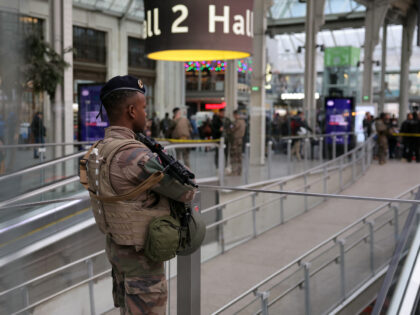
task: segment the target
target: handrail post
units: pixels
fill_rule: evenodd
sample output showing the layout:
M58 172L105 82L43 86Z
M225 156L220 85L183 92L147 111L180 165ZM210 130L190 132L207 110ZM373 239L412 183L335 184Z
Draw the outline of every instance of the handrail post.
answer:
M257 193L253 193L255 194L252 194L252 209L253 227L253 237L256 238L257 234L256 217L256 210L257 212L256 205L256 199Z
M292 141L293 140L289 139L287 141L287 160L288 170L288 174L289 176L292 172L291 159L291 153Z
M307 190L308 187L307 182L307 172L305 172L304 175L304 191L306 194ZM304 197L304 207L306 213L308 210L308 196L306 195Z
M255 295L261 299L261 315L267 315L269 314L268 309L268 300L270 293L269 291L265 291L263 292L255 292Z
M339 191L341 192L343 189L343 178L342 178L343 160L344 155L341 155L339 159Z
M323 169L324 169L323 172L323 193L326 194L327 194L327 188L328 172L326 164ZM327 197L323 197L324 201L328 200L327 199Z
M353 184L356 180L356 155L354 150L352 153L352 178Z
M219 235L219 240L221 248L221 253L224 254L225 252L225 248L224 229L224 223L222 223L218 225ZM217 209L218 214L217 216L218 220L221 220L223 217L223 210L225 206L223 206L218 208Z
M348 152L348 133L347 133L343 136L344 138L344 154L347 154Z
M38 150L39 155L41 164L45 161L45 157L46 149L45 147L40 147ZM42 168L41 171L40 177L40 181L41 187L45 185L45 168ZM44 194L41 194L41 201L45 200L44 199Z
M29 293L28 288L29 287L25 286L20 289L22 290L23 304L24 308L28 307L30 304ZM24 314L31 314L31 312L29 311L25 311Z
M376 274L375 273L374 258L374 222L372 221L368 221L367 223L369 227L370 249L370 267L372 275Z
M283 224L284 222L284 196L281 196L280 199L280 224ZM279 190L282 191L283 189L283 184L281 183L279 187Z
M271 173L272 171L272 162L273 146L273 142L270 140L268 143L268 179L271 179L272 175Z
M322 137L320 137L319 142L319 158L321 164L323 161L323 146L324 138Z
M341 292L342 300L344 301L346 297L346 288L345 265L345 241L344 239L340 239L336 242L338 242L340 253L340 268L341 288Z
M220 140L219 148L218 153L218 159L219 177L219 182L222 187L224 184L224 177L225 159L224 152L225 144L224 137L221 137Z
M309 152L308 148L309 140L307 137L304 140L304 164L305 170L308 169L308 154L309 156L308 150Z
M201 311L201 248L198 248L195 252L187 256L177 256L177 314L190 315L199 315ZM191 205L192 211L201 212L201 197L199 193L197 193Z
M88 284L89 288L89 292L90 308L91 315L95 315L96 314L95 310L94 291L93 282L94 281L90 280ZM94 275L93 268L93 264L91 259L89 259L86 261L88 272L89 279L90 278L92 278Z
M399 236L399 207L397 206L393 206L394 214L394 226L395 242L395 246L397 245Z
M332 142L333 142L332 145L333 146L332 149L333 150L332 154L332 158L335 159L336 157L336 140L337 136L335 135L331 136L333 137Z
M364 145L361 147L362 161L362 174L365 174L366 170L366 148Z
M249 179L250 157L250 143L246 143L245 148L245 163L244 176L245 184L248 184Z
M311 263L306 263L303 265L304 269L304 280L305 300L305 313L306 315L310 315L311 313L310 291L310 282L309 284L310 276L309 272L310 264Z

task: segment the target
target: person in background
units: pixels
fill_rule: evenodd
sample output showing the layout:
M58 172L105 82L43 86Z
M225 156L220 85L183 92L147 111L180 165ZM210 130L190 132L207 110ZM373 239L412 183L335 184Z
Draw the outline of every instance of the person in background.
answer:
M232 142L230 148L230 155L231 159L232 171L231 175L235 175L240 176L242 171L242 157L243 139L245 135L246 125L245 121L239 114L238 110L233 111L234 122L230 130Z
M387 115L385 113L381 113L379 118L375 121L375 128L378 136L377 140L378 146L378 156L379 164L381 165L386 163L386 160L388 148L388 142L389 128L386 123L387 119Z
M404 149L403 158L405 158L407 162L411 162L414 156L416 157L416 161L420 160L417 141L416 137L408 136L403 136L403 143ZM414 120L414 113L408 113L407 118L402 124L400 132L404 134L414 134L418 132L418 120Z
M151 135L154 139L155 138L159 137L160 133L160 121L158 117L156 112L153 112L152 115L151 121L152 120L150 131L151 129Z
M169 130L169 129L171 125L171 120L169 117L169 112L168 114L166 111L165 116L160 122L160 130L163 136L163 137L168 138L170 137Z
M394 117L390 119L388 124L389 130L388 142L389 146L389 159L393 159L397 158L397 150L398 140L397 136L393 135L398 133L398 120Z
M173 120L171 130L172 130L170 138L175 139L179 139L186 140L191 139L192 128L188 118L182 116L180 108L176 107L173 111ZM189 149L179 149L176 151L178 160L183 159L184 163L187 167L190 167L189 154Z
M308 131L312 132L312 129L306 124L304 113L300 111L298 111L297 115L293 118L291 124L291 128L292 136L302 136L308 133ZM301 148L301 140L299 139L293 139L292 144L292 148L291 155L295 155L300 162L301 158L300 152Z
M372 133L373 118L369 111L365 113L365 118L364 118L362 123L363 125L363 129L365 137L365 140L370 137L370 136Z
M35 144L45 143L46 129L43 123L43 116L42 112L37 111L34 116L31 124L30 127L33 139ZM39 158L38 150L37 146L35 149L34 147L34 159Z
M212 126L212 135L213 139L219 139L224 136L225 142L225 164L226 166L228 156L229 148L229 143L227 135L227 131L230 129L232 124L229 118L225 117L225 109L223 108L219 110L219 113L214 115L212 121L211 128ZM218 164L218 154L216 154L215 157L215 161L216 167Z

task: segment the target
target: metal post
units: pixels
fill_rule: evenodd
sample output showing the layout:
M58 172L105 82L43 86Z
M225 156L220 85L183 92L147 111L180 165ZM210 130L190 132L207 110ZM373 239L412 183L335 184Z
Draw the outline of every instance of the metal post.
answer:
M327 188L328 172L326 164L323 169L323 193L326 194L327 194ZM328 198L324 197L324 201L328 200L326 199Z
M222 223L218 225L219 235L219 239L221 247L221 253L223 254L225 251L225 247L224 230L224 223ZM218 211L218 218L220 221L223 217L223 215L222 213L225 206L221 207L219 207L217 211Z
M320 137L319 142L319 159L322 164L323 161L323 146L324 138L322 137Z
M394 225L395 241L395 245L397 245L399 236L399 210L398 206L394 206L392 207L394 210Z
M333 149L332 147L333 151L333 155L332 158L335 159L336 157L336 135L333 135Z
M308 146L309 140L310 139L306 138L304 140L304 164L305 170L308 169Z
M268 300L270 293L271 292L266 291L264 292L256 292L255 295L261 299L261 315L268 315Z
M341 155L339 159L339 190L342 191L343 189L343 181L342 177L343 161L343 155Z
M41 164L42 163L45 161L45 157L46 149L45 147L40 147L38 150L39 155L40 159ZM41 170L40 179L41 183L41 187L45 185L45 168L42 168ZM41 194L41 201L44 200L44 194Z
M365 174L366 170L366 147L364 146L361 147L362 159L362 174Z
M311 313L310 291L310 282L309 284L310 276L309 272L310 264L311 263L306 263L303 265L304 269L304 279L305 299L305 313L306 315L310 315Z
M30 305L29 292L28 288L29 287L25 286L20 289L22 290L23 304L24 308L25 308ZM24 314L31 314L31 312L29 311L25 311Z
M245 163L244 176L245 184L248 184L249 178L250 159L250 143L246 143L245 148Z
M186 256L177 256L177 314L194 315L199 315L201 311L201 248L200 248L190 255ZM201 211L201 201L200 194L197 193L192 203L191 208L195 211Z
M287 158L288 170L288 174L289 176L292 172L291 161L291 154L292 140L290 139L288 140L287 141Z
M225 144L224 137L220 137L220 142L218 150L218 161L219 175L219 179L220 185L224 186L224 172L225 164L224 166L225 160L224 152Z
M253 209L252 209L253 227L253 237L255 238L257 235L256 216L256 210L257 212L256 205L256 198L257 194L256 193L252 195L252 205Z
M369 225L369 229L370 247L370 266L372 274L373 275L375 274L374 257L374 222L372 221L368 221L367 224Z
M308 210L308 196L305 195L304 198L304 207L306 213ZM307 190L307 172L305 172L304 177L304 191L306 194Z
M347 133L343 136L344 138L344 154L347 154L348 152L348 135Z
M284 222L284 196L281 196L280 199L280 224L283 224ZM280 184L279 189L281 192L283 189L283 184Z
M88 286L89 284L89 293L90 305L90 309L91 315L95 315L96 314L95 310L94 291L93 285L94 285L92 280L90 280ZM88 273L88 277L91 278L94 276L93 268L93 264L91 259L89 259L85 262L87 263Z
M345 247L344 249L345 244L345 240L343 239L339 239L338 241L340 253L340 264L341 292L342 300L344 301L346 297L346 288L345 265Z
M271 173L272 171L272 162L273 146L273 142L270 140L268 143L268 179L271 179L272 175Z
M354 151L352 153L352 158L351 156L352 162L352 179L353 183L355 182L356 178L356 155Z

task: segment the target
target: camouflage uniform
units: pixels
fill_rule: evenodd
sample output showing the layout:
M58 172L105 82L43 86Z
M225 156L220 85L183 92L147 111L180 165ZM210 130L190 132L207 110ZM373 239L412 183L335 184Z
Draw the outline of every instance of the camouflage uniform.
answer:
M142 247L119 245L113 240L111 235L107 235L106 246L107 255L112 266L113 288L113 295L115 307L120 307L121 314L166 314L167 286L163 262L153 262L144 255ZM119 150L110 163L110 183L117 194L122 194L133 189L150 175L141 167L151 158L158 159L149 149L139 142L139 144L126 146ZM169 197L173 198L174 194L172 187L163 187L159 184L139 198L143 208L169 209ZM104 143L117 139L135 139L135 133L126 127L112 126L106 129ZM188 192L179 196L178 201L187 202L192 200L194 193ZM165 197L165 191L169 192Z
M232 175L241 175L242 169L242 158L243 138L245 134L246 125L245 121L241 118L236 119L231 130L231 137L232 141L230 147L230 155L232 167Z
M191 125L189 121L186 117L179 117L173 121L173 130L171 134L171 138L176 139L191 139L191 135L192 129ZM185 165L188 167L190 166L189 157L189 151L188 147L183 149L177 149L176 151L177 159L180 160L182 159Z
M378 135L377 142L378 140L378 154L379 164L384 164L386 161L386 157L388 154L388 138L389 131L387 126L382 119L378 119L377 121L376 119L375 125L376 131Z

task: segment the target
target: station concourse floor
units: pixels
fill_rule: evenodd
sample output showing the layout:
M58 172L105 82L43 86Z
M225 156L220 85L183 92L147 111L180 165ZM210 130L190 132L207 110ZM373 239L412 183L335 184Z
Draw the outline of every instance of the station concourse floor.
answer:
M201 314L210 314L289 263L322 242L352 223L381 204L381 202L362 201L331 199L306 213L291 220L280 226L274 228L256 238L236 247L225 253L202 264L201 269ZM375 160L368 171L356 183L344 190L341 194L392 198L419 183L420 177L420 164L397 161L391 161L384 165L379 165ZM176 301L171 301L171 314L176 314ZM176 279L171 279L171 291L176 290ZM110 315L119 314L119 310L115 309L105 314Z

